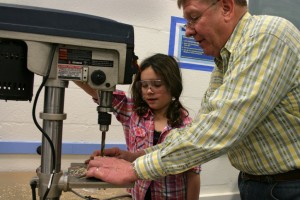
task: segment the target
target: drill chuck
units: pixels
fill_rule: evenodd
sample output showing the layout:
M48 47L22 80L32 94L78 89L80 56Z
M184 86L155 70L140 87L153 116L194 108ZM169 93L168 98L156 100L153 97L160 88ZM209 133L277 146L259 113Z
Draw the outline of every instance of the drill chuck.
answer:
M98 123L100 126L100 130L103 131L108 131L108 128L111 123L111 114L110 114L106 112L98 112Z

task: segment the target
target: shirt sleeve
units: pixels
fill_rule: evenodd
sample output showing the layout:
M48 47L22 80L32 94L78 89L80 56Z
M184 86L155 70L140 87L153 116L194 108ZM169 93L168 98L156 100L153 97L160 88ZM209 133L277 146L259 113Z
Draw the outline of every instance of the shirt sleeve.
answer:
M156 149L152 148L150 153L138 158L135 162L136 170L141 179L154 179L171 174L177 174L193 167L204 163L224 154L243 139L264 119L281 100L293 86L299 76L299 72L296 66L298 61L298 57L291 47L277 37L273 35L260 34L252 37L250 42L244 44L235 51L239 51L235 56L234 51L229 60L227 71L223 71L223 78L220 74L222 71L217 70L218 74L212 73L212 80L216 80L223 79L221 84L212 90L211 87L215 87L212 81L205 97L203 98L201 111L194 120L193 123L184 128L174 129L162 144Z
M123 123L121 124L127 123L133 111L133 103L131 99L126 97L125 91L117 90L113 92L113 94L112 105L114 110L114 114L119 122Z

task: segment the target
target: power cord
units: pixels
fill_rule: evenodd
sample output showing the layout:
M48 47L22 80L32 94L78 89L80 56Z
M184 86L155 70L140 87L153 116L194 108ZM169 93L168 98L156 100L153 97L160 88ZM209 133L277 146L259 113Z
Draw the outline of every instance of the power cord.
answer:
M88 200L100 200L98 198L94 198L90 196L84 196L75 191L71 189L70 190L71 192L83 199Z
M54 146L52 141L51 140L51 139L43 129L38 123L36 117L36 107L38 99L39 96L41 91L49 77L53 60L55 52L57 46L55 43L52 48L51 57L51 62L50 62L45 76L39 88L38 89L33 103L32 116L34 123L38 129L39 129L43 136L44 137L46 138L50 146L52 154L52 159L53 171L50 177L49 183L46 191L43 197L44 200L46 200L48 194L50 190L53 180L56 169L56 154Z
M71 189L70 191L74 193L76 195L83 199L88 200L98 200L100 199L89 196L84 196L75 191ZM108 198L102 200L112 200L121 198L125 198L127 197L131 198L131 195L129 194L123 194L125 195L121 195Z
M32 192L32 200L36 200L36 193L37 181L33 180L30 182L30 184Z

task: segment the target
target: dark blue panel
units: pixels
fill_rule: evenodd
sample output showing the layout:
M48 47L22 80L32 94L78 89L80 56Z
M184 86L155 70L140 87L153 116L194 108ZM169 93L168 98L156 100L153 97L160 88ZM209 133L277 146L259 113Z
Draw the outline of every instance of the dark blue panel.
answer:
M76 38L115 42L121 43L125 43L132 47L134 43L134 37L133 26L125 24L109 19L101 17L79 13L58 10L27 6L7 4L0 4L0 29L5 30L23 32L41 34Z
M251 14L259 15L263 14L270 15L279 16L287 19L293 23L299 30L300 28L300 17L299 13L300 9L300 1L298 0L250 0L249 3L249 9Z

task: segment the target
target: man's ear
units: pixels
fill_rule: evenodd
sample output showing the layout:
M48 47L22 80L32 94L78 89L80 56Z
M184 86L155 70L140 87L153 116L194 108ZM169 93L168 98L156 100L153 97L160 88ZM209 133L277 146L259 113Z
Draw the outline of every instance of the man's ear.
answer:
M231 19L233 17L234 13L234 0L220 0L220 3L222 7L222 13L224 17L225 20L227 21Z

